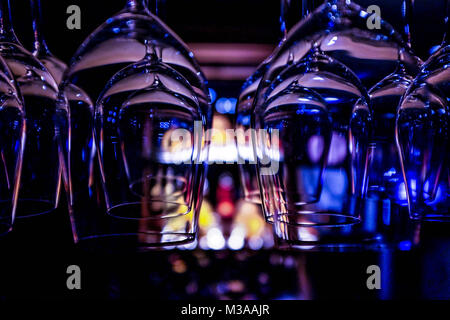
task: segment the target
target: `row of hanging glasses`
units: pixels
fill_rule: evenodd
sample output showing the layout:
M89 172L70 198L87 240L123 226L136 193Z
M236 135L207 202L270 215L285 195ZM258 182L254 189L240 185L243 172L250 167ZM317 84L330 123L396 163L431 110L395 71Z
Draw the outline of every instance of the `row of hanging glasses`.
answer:
M100 26L82 43L68 66L51 54L42 31L42 18L40 1L31 0L35 40L32 54L21 45L12 28L10 0L1 0L0 5L0 35L1 73L3 81L1 135L2 159L5 168L1 185L2 208L1 214L2 232L10 231L14 218L48 213L57 207L62 184L68 196L69 213L75 242L93 239L106 241L109 248L158 246L191 242L195 238L206 170L208 144L205 138L206 130L211 127L212 117L206 81L191 51L164 23L151 13L145 0L127 0L125 8ZM151 1L151 7L157 7L156 1Z
M0 142L2 158L0 232L10 231L14 219L46 213L57 207L62 186L67 194L74 241L116 250L124 246L144 248L184 244L195 240L208 159L208 130L213 122L206 80L190 50L161 20L148 10L157 1L127 0L124 10L105 21L79 47L68 66L52 55L44 39L39 0L32 0L35 41L32 54L23 48L13 31L9 0L0 0L0 71L2 86ZM307 15L286 34L275 51L245 83L239 101L236 125L238 154L244 164L240 166L246 199L261 204L266 221L272 224L278 241L293 244L346 244L377 243L389 236L402 241L416 226L411 221L426 219L442 220L448 217L449 168L448 161L448 44L446 39L439 50L424 64L412 52L408 43L386 21L380 20L380 29L368 29L369 14L352 1L328 0L316 9L306 7ZM401 208L407 208L411 219L404 219Z
M368 19L372 16L352 1L338 0L327 0L306 17L293 27L274 52L245 83L239 99L236 122L238 131L237 140L238 154L243 163L240 168L246 200L261 204L266 220L273 225L275 235L279 243L311 248L316 245L334 248L367 244L378 246L391 241L417 243L416 231L420 220L445 220L449 218L448 111L448 32L440 49L424 64L413 53L410 47L409 25L412 2L406 1L405 36L400 35L385 21L379 18L379 28L368 28ZM407 206L410 219L402 213Z

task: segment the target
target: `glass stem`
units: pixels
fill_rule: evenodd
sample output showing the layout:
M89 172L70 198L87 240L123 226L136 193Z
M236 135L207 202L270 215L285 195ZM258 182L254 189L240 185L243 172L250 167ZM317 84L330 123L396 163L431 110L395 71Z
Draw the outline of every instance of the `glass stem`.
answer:
M147 10L148 10L147 4L147 0L127 0L126 9L131 12L141 12Z
M30 1L32 13L32 21L34 36L34 51L33 53L38 55L43 54L50 54L44 35L43 28L43 20L42 15L41 4L40 0L32 0Z
M3 42L8 42L15 43L21 45L14 31L12 22L11 13L10 0L0 0L0 40Z
M165 20L166 18L166 1L164 0L147 0L147 6L150 11L151 12L155 15L159 17L161 20Z
M303 17L305 17L307 16L317 8L321 3L321 1L319 0L302 0L303 2Z
M446 6L445 11L446 9L445 26L445 32L444 39L442 45L443 47L449 44L450 30L450 1L446 1Z
M402 12L404 23L404 34L406 42L409 48L413 47L412 46L411 29L413 20L414 6L414 0L403 0L402 7Z
M280 25L281 29L282 39L285 39L289 30L295 25L303 18L306 18L317 6L317 0L281 0L281 4Z
M280 3L280 15L279 19L280 25L281 37L280 41L284 41L286 39L287 35L287 24L286 26L287 20L287 14L289 6L289 0L281 0Z

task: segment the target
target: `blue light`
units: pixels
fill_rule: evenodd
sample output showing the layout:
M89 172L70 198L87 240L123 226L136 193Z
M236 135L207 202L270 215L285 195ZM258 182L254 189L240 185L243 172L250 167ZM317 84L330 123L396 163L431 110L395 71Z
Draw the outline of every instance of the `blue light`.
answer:
M215 90L211 88L207 89L209 90L209 92L211 99L211 103L214 103L217 97L217 94Z
M219 98L216 103L215 105L217 112L221 113L222 114L231 114L235 113L236 106L237 102L237 99L235 98Z
M250 126L251 118L249 115L247 115L240 118L240 123L245 126Z
M407 240L403 240L405 241L401 241L398 246L399 248L399 250L403 251L407 251L411 250L412 246L412 245L411 241Z
M431 55L435 53L440 47L440 45L436 45L436 46L431 47L429 52L430 54Z
M168 122L161 122L160 124L160 128L163 129L169 129L170 127L170 123Z

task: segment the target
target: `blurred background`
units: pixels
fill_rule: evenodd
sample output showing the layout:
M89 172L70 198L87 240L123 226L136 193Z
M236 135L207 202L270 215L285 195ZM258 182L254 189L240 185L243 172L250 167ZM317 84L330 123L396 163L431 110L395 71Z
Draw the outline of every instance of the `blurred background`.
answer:
M236 165L224 164L210 165L205 191L206 195L200 217L200 232L198 242L170 253L162 252L126 257L88 255L76 251L72 245L68 216L63 206L53 215L36 224L18 221L15 231L0 242L7 263L0 266L1 273L0 298L29 296L34 297L104 297L112 298L133 297L183 299L187 298L294 299L345 297L354 298L430 297L450 298L450 252L446 229L439 231L442 236L439 241L429 240L440 249L411 251L408 247L395 252L391 251L337 254L277 252L273 249L272 229L264 222L259 206L244 202ZM193 51L207 77L214 108L214 128L218 130L213 139L210 160L236 161L237 155L234 144L226 144L225 130L233 128L236 104L242 84L274 49L281 37L279 0L166 0L160 10L159 17L184 40ZM52 53L67 63L81 43L96 27L123 8L125 0L41 0L47 41ZM425 61L443 39L446 0L415 0L415 9L411 26L413 51ZM31 13L28 0L11 0L14 25L19 38L26 48L32 49ZM402 11L403 0L356 0L363 7L375 4L381 7L381 16L399 30L403 29ZM62 266L68 263L86 265L86 289L81 293L68 292L65 287L65 270ZM380 264L383 270L383 291L370 293L365 286L365 267L371 264ZM81 30L67 30L67 7L74 4L81 7ZM302 15L301 0L292 0L292 8L288 18L288 27L299 21ZM43 276L34 277L27 274L27 268L35 264ZM215 271L205 275L204 270ZM440 259L438 264L428 263Z

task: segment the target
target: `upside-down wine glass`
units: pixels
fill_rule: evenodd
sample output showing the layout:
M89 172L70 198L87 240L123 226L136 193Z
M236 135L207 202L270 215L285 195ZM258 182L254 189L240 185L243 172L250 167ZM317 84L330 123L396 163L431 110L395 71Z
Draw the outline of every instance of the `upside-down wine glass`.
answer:
M9 0L1 0L0 5L0 54L9 66L23 97L26 121L26 139L17 207L16 217L24 217L42 214L54 210L57 204L60 186L60 170L57 121L60 112L64 110L65 104L57 104L58 90L57 85L53 78L44 66L30 53L21 45L14 32L12 24Z
M272 83L266 92L268 101L294 83L319 93L326 103L330 121L331 139L319 139L315 135L303 146L310 158L315 158L319 155L323 155L327 162L322 183L322 171L311 167L304 171L303 177L292 173L288 174L280 172L272 175L261 176L261 189L264 190L272 184L271 180L282 182L276 197L264 199L263 207L267 206L265 212L271 216L278 216L274 224L276 232L280 230L290 230L288 242L321 242L323 234L313 236L311 231L310 225L351 225L359 222L359 213L352 195L350 186L351 170L351 155L348 149L349 143L349 125L353 107L358 100L367 103L368 99L367 93L355 74L344 65L321 52L318 43L314 43L310 51L303 60L284 69ZM314 196L302 202L289 199L296 193L304 193L307 189ZM286 209L275 212L270 208L273 202L285 203ZM265 108L256 112L255 121L256 128L262 128L258 121L263 121L258 112L266 113ZM286 184L286 178L293 180L298 179L297 183ZM302 180L308 181L308 188L302 187ZM258 147L262 148L264 141L259 141ZM303 130L298 126L295 130ZM302 124L307 127L309 123ZM264 196L269 193L263 192Z
M128 235L137 233L135 221L131 219L116 218L107 212L107 200L104 195L101 172L93 134L94 126L94 107L99 96L111 78L124 67L142 60L146 53L146 43L151 42L159 53L162 61L185 77L196 94L202 115L206 118L206 128L211 126L212 113L209 104L209 94L206 88L206 81L192 53L182 41L160 20L150 13L145 0L126 0L126 7L95 30L82 44L72 59L62 85L65 94L69 103L69 118L70 136L66 137L69 143L63 143L71 148L65 152L65 169L66 185L70 199L69 204L74 237L75 241L109 239L120 242ZM198 167L200 181L196 186L201 186L206 173L208 139L202 143L201 163ZM200 210L202 195L201 189L193 197L197 199L195 210ZM145 245L158 245L152 238L148 242L142 238L137 241Z
M414 235L419 225L411 222L406 209L407 202L406 191L401 168L399 153L397 149L395 134L395 122L398 106L401 99L413 80L401 61L402 50L400 49L397 69L369 90L370 100L370 111L371 123L367 138L369 152L366 159L365 170L354 171L354 183L364 183L365 195L361 212L361 229L377 236L381 245L396 246L405 243L417 244L419 239ZM351 143L353 158L358 155L358 149ZM354 142L355 135L353 121L352 117L352 124L351 138ZM365 130L367 126L362 125L358 128ZM360 107L356 104L355 108Z
M345 64L346 68L352 70L361 81L364 86L370 87L395 70L397 62L399 48L405 49L405 53L402 57L405 67L413 73L417 72L419 61L410 51L400 35L385 20L379 19L379 28L370 30L368 22L370 15L360 7L351 1L339 0L328 0L305 19L300 22L292 29L283 45L278 48L274 55L271 65L261 81L254 103L254 118L259 117L263 110L263 106L268 96L267 92L287 66L299 63L310 51L311 43L315 43L321 53L333 58ZM303 211L310 207L313 213L325 213L324 217L335 217L335 214L344 213L339 220L349 220L354 213L357 217L360 209L359 202L350 192L351 166L352 161L348 147L348 136L335 135L335 147L340 136L343 138L340 149L330 150L329 159L341 159L333 165L331 160L326 170L326 175L331 173L333 166L342 161L342 167L346 183L340 180L324 181L324 185L332 187L327 195L322 192L321 200L316 204L306 205ZM346 122L344 114L337 113L343 121L337 121L345 125L340 128L349 133L349 125L353 106L349 105L345 109L348 116ZM359 100L367 107L362 109L368 110L369 98ZM338 194L345 194L350 201L342 201ZM353 104L362 96L368 96L363 94L355 94ZM367 157L367 153L361 152L362 158ZM317 237L304 234L312 239ZM319 209L324 202L328 204ZM259 121L255 120L256 129ZM365 117L371 116L369 111ZM343 188L345 192L339 193ZM366 89L362 88L360 93Z
M250 130L251 126L250 121L250 114L252 110L254 98L260 82L263 76L270 65L272 57L271 55L257 67L257 69L245 82L242 87L237 106L236 115L236 140L238 155L238 164L245 201L261 204L261 200L256 169L256 160L254 156L252 144L252 136ZM279 47L286 38L288 27L292 27L293 20L298 16L298 12L292 12L292 8L301 10L295 6L296 2L285 0L281 0L280 28L280 41L278 45ZM300 6L305 17L313 8L313 0L303 1Z
M368 177L368 197L380 200L386 200L399 205L407 205L405 185L403 179L399 156L396 144L395 135L395 123L398 106L403 96L411 84L414 79L407 72L400 58L398 68L394 73L388 76L368 91L371 98L371 107L373 118L372 152Z
M401 103L397 116L397 141L402 163L402 170L406 186L409 211L411 218L417 220L423 219L428 220L446 220L450 219L449 210L450 174L449 163L450 156L449 145L449 111L450 89L449 82L450 76L449 67L450 63L449 36L449 23L447 14L446 23L446 34L440 49L426 61L421 71L408 90Z
M106 201L108 214L117 219L134 220L139 226L139 236L145 239L146 243L158 245L184 243L192 241L195 237L197 216L196 207L199 199L196 187L202 190L201 175L199 175L201 150L206 118L202 115L197 97L188 81L179 73L161 60L162 47L153 42L147 44L147 53L143 60L124 68L112 78L100 96L96 106L95 129Z
M396 137L401 159L402 170L406 187L410 217L415 220L420 220L433 213L432 208L427 204L435 199L438 182L445 169L445 163L448 152L448 101L441 91L426 82L411 85L398 110L396 120Z

